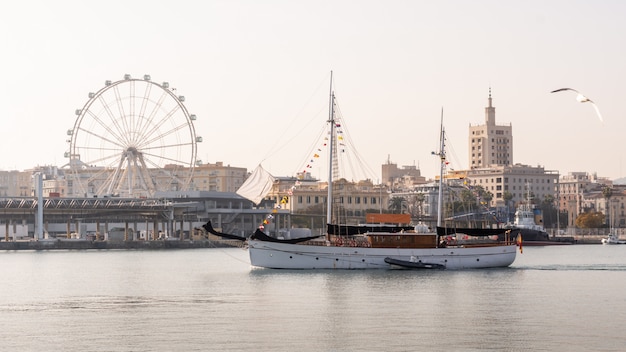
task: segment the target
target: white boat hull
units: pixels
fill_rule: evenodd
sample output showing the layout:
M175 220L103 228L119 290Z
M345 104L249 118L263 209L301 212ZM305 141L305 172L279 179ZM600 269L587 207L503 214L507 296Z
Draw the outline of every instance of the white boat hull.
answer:
M624 240L620 240L619 235L613 232L610 232L607 238L602 238L601 241L602 244L626 244L626 241Z
M604 238L601 240L602 244L610 244L608 245L617 244L626 244L626 241L624 240L618 240L609 238L609 239Z
M251 264L256 267L280 269L390 269L390 264L385 263L384 258L389 257L405 260L409 260L414 257L423 262L444 265L447 270L505 267L510 266L515 260L517 248L515 244L504 246L428 248L385 248L345 247L314 245L292 244L252 240L248 240L248 247Z

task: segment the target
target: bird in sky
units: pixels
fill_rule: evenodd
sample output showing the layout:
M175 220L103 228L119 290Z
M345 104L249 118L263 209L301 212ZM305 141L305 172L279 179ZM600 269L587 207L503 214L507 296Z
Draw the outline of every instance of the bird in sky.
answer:
M570 88L562 88L552 91L551 93L561 92L562 91L569 91L567 90L577 93L576 100L579 102L583 103L587 102L591 103L595 110L598 117L603 124L603 119L601 114L597 106L592 100L581 94L581 93L574 89Z

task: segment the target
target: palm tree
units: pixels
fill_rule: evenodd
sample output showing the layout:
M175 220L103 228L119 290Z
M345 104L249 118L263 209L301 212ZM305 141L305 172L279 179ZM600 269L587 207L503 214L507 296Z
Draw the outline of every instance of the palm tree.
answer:
M507 216L507 222L510 220L509 217L510 212L509 207L510 203L513 198L513 194L508 191L504 191L503 195L503 199L505 203L507 213L506 218Z
M423 215L423 204L425 200L425 196L423 193L419 193L415 195L415 199L418 204L418 214L421 221L421 215Z
M397 214L401 214L403 211L405 199L402 197L396 196L389 198L388 210L392 213Z

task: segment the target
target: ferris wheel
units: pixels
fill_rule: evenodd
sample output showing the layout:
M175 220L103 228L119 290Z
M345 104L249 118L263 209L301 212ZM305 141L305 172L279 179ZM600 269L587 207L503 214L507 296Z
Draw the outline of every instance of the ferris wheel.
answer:
M176 95L176 88L170 88L168 82L154 83L148 74L141 79L136 79L127 74L123 80L113 82L107 80L104 87L95 93L89 93L89 99L81 109L76 110L77 118L72 129L68 130L70 149L66 154L73 177L72 183L68 185L68 196L90 196L151 197L158 191L182 191L190 189L197 153L197 143L203 140L196 134L193 123L197 116L189 114L183 103L186 98Z

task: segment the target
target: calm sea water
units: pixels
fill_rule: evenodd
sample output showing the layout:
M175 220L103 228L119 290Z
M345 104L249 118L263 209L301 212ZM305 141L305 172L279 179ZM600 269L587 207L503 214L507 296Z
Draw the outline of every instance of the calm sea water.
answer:
M626 246L575 245L551 247L526 247L510 268L462 271L283 271L250 268L246 251L241 249L211 249L144 251L0 251L0 351L393 351L624 351L626 341Z

